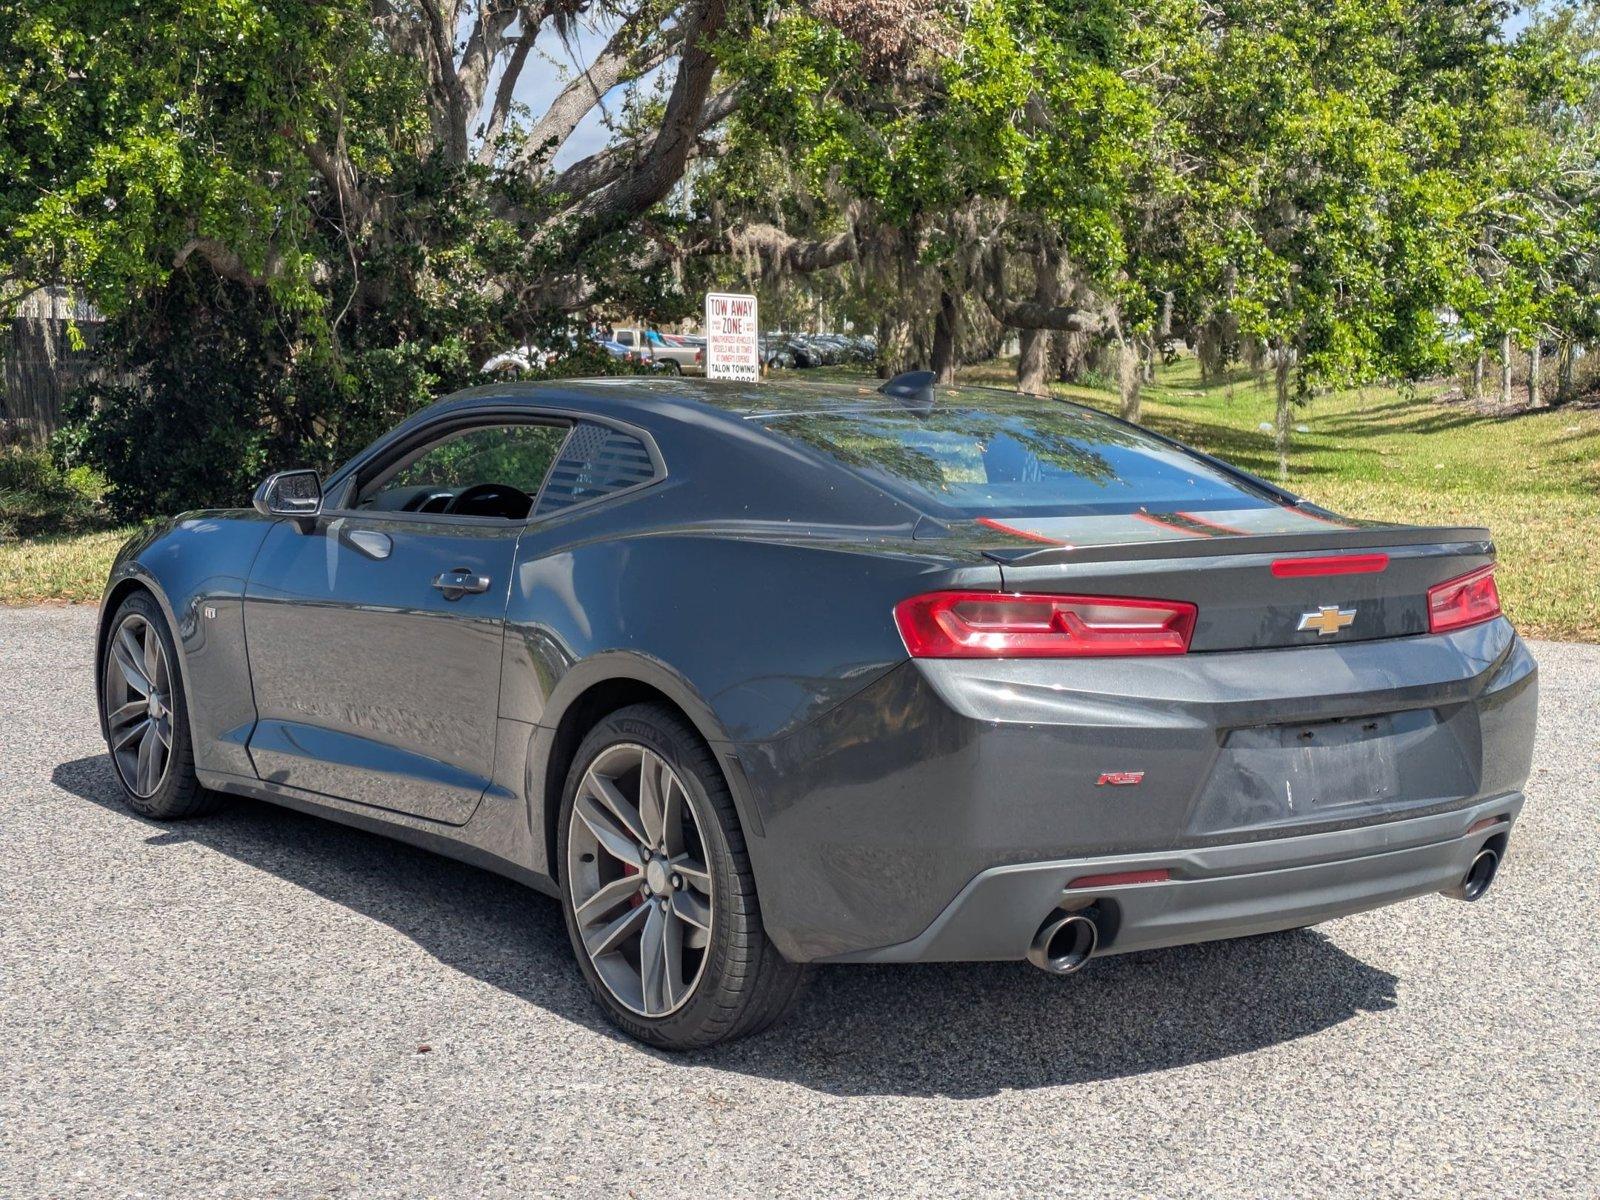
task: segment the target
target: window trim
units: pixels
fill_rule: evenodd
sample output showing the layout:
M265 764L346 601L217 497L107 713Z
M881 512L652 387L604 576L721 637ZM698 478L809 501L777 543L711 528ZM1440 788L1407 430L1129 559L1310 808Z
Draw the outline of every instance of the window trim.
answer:
M339 496L339 507L323 510L318 518L352 518L522 530L537 525L543 525L637 493L666 481L670 473L652 434L631 423L577 409L548 408L500 403L446 411L408 430L403 423L358 454L329 477L324 494ZM540 516L534 516L549 478L548 470L527 518L520 521L442 513L412 513L347 507L359 492L361 477L376 463L379 471L419 443L426 446L459 429L515 424L566 425L568 432L551 463L558 462L573 429L580 420L604 426L634 437L644 446L652 464L652 478L619 490L590 498Z

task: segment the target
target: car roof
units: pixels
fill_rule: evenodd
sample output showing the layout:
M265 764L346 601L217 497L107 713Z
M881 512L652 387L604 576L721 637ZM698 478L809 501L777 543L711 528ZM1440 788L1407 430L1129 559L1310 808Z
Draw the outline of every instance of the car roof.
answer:
M787 414L905 410L904 402L877 391L877 380L822 379L816 380L767 379L752 383L679 376L621 376L489 384L453 394L413 418L432 417L446 410L521 402L533 405L625 418L631 413L672 416L674 409L707 412L755 421ZM935 391L935 404L996 410L1059 407L1063 402L1021 395L997 388L941 387Z

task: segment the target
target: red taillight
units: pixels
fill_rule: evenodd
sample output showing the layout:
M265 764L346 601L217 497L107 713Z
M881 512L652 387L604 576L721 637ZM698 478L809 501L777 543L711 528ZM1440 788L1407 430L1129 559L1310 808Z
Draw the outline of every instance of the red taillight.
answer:
M1275 577L1286 578L1325 576L1383 572L1388 565L1389 557L1386 553L1363 554L1280 559L1271 563L1271 572Z
M1439 633L1467 627L1493 619L1501 614L1501 607L1494 575L1495 565L1491 564L1430 588L1427 594L1430 633Z
M1181 654L1187 651L1196 618L1196 607L1190 603L1132 598L957 592L934 592L903 600L893 612L908 652L916 658L1018 658Z

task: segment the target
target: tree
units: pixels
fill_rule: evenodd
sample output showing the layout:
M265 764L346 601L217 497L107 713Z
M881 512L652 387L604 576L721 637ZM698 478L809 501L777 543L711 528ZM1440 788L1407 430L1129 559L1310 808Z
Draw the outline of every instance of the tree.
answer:
M727 51L725 69L738 80L744 99L719 160L696 182L697 212L708 232L700 250L731 249L731 272L768 279L836 268L851 272L888 301L878 323L885 371L939 351L941 371L959 351L963 331L984 342L995 327L1023 328L1039 362L1053 332L1110 329L1108 313L1121 296L1126 207L1143 174L1142 156L1157 127L1151 91L1138 75L1147 28L1161 28L1168 5L984 0L971 4L942 6L891 52L879 52L812 12L788 9L751 38ZM971 298L981 313L945 299Z
M674 217L660 208L732 101L713 91L715 40L729 29L725 0L625 4L491 0L246 0L225 6L203 0L0 0L0 99L7 109L0 158L0 305L44 283L64 283L92 299L119 327L106 344L131 350L116 368L139 382L95 398L111 427L77 445L109 442L135 396L155 414L189 408L192 397L156 395L198 361L226 378L209 419L258 431L266 444L318 465L334 461L379 425L429 396L470 381L489 350L554 338L595 305L648 315L682 315L690 305L659 244L673 237ZM605 45L540 114L521 111L514 98L541 34L560 43L582 19L610 31ZM658 88L637 87L615 115L616 140L603 150L558 169L556 156L583 119L613 87L639 82L666 63L672 67ZM181 454L182 426L157 420L136 427ZM237 471L208 476L236 493Z

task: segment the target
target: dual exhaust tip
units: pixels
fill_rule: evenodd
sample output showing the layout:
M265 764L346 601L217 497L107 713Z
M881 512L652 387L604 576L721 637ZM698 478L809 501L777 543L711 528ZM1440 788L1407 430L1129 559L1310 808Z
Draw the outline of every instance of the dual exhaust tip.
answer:
M1037 931L1027 953L1028 961L1042 970L1057 975L1071 974L1082 968L1094 954L1099 945L1100 933L1095 910L1091 909L1058 915L1046 920ZM1487 893L1498 872L1501 855L1495 850L1485 846L1475 857L1459 883L1444 894L1469 902L1476 901Z

